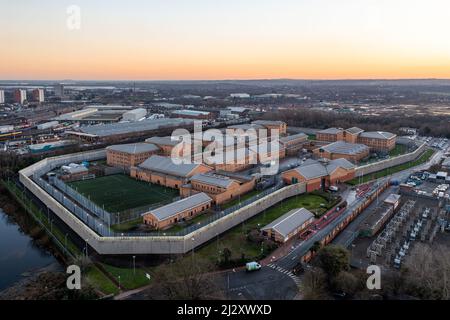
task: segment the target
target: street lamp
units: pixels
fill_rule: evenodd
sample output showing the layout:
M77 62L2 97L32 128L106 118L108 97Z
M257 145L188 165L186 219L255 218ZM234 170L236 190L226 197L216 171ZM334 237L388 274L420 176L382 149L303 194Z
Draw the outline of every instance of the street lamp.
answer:
M133 272L135 276L135 270L136 272L135 265L135 260L136 256L133 255Z
M88 258L88 238L86 238L85 241L85 248L86 258Z
M193 236L191 239L193 242L192 253L192 257L194 261L195 258L195 254L194 256L195 252L195 239Z

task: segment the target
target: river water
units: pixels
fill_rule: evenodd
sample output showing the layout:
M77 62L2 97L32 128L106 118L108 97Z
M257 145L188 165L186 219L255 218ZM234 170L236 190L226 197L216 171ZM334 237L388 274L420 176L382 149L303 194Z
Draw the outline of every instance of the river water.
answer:
M34 271L47 267L53 264L58 263L54 256L44 248L36 245L33 239L22 231L13 218L9 216L0 208L0 291L23 279L27 276L32 275Z

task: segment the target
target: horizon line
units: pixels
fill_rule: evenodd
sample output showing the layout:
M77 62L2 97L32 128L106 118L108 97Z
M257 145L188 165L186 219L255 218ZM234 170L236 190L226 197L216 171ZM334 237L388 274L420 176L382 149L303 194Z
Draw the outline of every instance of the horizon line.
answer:
M235 79L231 78L217 79L0 79L0 82L13 81L50 81L59 82L70 81L74 82L81 81L87 82L91 81L104 82L205 82L228 81L312 81L310 82L317 81L449 81L450 78L435 78L430 78L321 78L317 79L305 78L249 78Z

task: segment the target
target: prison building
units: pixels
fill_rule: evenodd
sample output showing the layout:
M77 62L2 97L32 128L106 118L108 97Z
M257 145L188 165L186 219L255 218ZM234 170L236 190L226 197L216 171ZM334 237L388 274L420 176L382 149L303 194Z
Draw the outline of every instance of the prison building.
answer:
M392 133L381 131L374 132L363 132L359 134L357 141L359 143L367 145L372 151L384 152L388 152L395 148L396 140L397 136Z
M158 153L160 149L156 145L148 143L135 143L133 144L129 144L113 145L106 148L107 159L107 163L109 166L120 167L125 169L129 169L130 167L139 165L151 156Z
M324 189L332 185L348 181L355 177L355 165L345 159L341 158L339 159L318 161L310 159L306 160L302 165L293 169L286 171L282 174L283 181L288 184L301 183L306 183L307 193L315 190Z
M344 133L343 134L343 129L335 128L330 128L316 132L316 140L321 141L331 142L342 141Z
M199 193L194 195L169 204L159 208L150 211L143 215L143 223L158 230L163 230L169 228L174 224L181 221L189 220L202 213L209 210L211 207L212 199L205 193Z
M296 235L301 232L311 224L314 220L314 214L308 210L304 208L294 209L288 212L264 227L261 230L263 234L274 241L281 243L284 243Z
M308 137L306 134L302 133L298 133L298 134L291 135L283 137L280 138L280 142L284 147L286 151L286 156L296 155L303 149L303 145L308 141Z
M253 145L248 149L255 154L257 159L258 163L263 164L267 164L273 161L278 161L286 157L286 149L282 143L276 142L269 142L265 141L257 145Z
M346 159L354 163L356 163L365 158L369 156L370 150L366 145L362 144L350 143L342 141L337 141L332 143L318 148L313 150L313 154L320 158L324 158L332 160L342 158Z
M243 136L242 132L247 136L246 139L247 142L253 141L263 135L261 130L267 129L264 126L256 124L239 124L237 125L232 125L227 127L226 130L226 134L232 136L236 136L241 137ZM267 137L269 135L267 134L263 136Z
M257 163L257 155L253 152L246 148L241 148L241 149L225 151L226 152L219 152L206 159L204 159L206 164L212 166L215 171L235 172L242 171L248 169Z
M286 123L282 121L266 120L257 120L252 122L252 124L262 126L269 130L268 135L271 135L272 130L278 130L279 135L285 135L287 131L287 125Z
M196 163L188 164L184 163L178 164L174 163L171 158L157 155L153 155L138 166L131 167L130 176L138 180L149 182L154 184L161 185L171 188L178 189L184 184L188 183L189 179L196 174L208 172L212 170L212 168L203 164L194 164Z
M159 137L155 136L156 137L152 137L145 140L146 143L153 144L159 147L161 151L161 155L167 156L171 156L172 155L172 151L175 147L179 150L177 150L177 155L179 156L183 156L187 150L183 142L174 139L170 136Z
M357 143L358 139L358 137L364 130L360 128L356 127L352 127L343 131L343 140L348 143L353 143L353 144Z
M208 172L195 175L190 179L190 183L182 186L180 190L181 197L186 197L201 192L207 193L212 199L214 204L220 205L230 201L242 195L251 191L255 188L255 178L248 176L227 175L214 172Z

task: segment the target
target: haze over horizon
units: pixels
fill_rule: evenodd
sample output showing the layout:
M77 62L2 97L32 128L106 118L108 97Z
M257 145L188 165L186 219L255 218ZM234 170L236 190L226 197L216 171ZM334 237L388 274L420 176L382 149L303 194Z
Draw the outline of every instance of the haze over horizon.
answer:
M328 0L259 0L215 2L205 0L173 1L152 0L110 1L25 0L14 2L0 0L0 62L0 79L17 80L53 80L57 79L110 81L143 80L261 80L265 79L332 80L450 79L450 44L447 33L450 28L450 2L442 0L419 1L353 0L336 1ZM80 30L70 30L67 26L67 7L77 5L81 11Z

